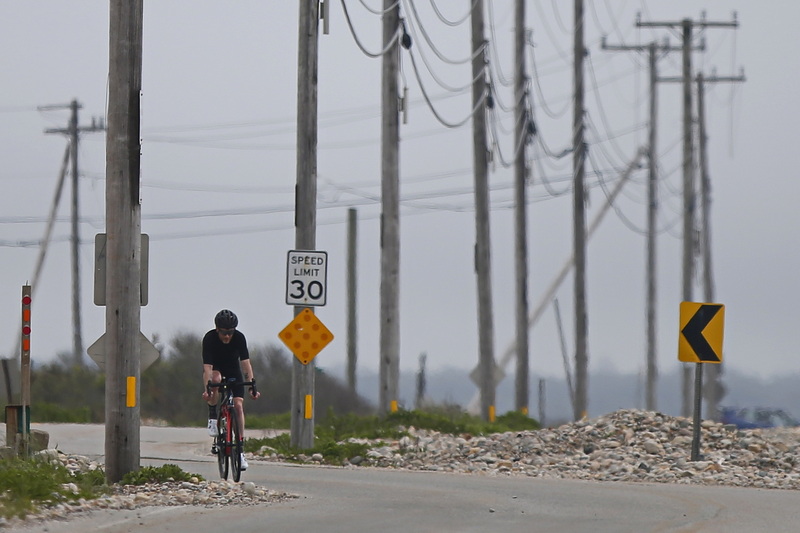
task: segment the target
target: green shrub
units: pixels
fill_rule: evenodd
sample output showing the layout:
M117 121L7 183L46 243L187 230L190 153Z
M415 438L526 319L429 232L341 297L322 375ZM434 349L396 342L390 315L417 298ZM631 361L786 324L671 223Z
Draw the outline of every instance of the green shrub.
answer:
M191 474L184 471L176 465L172 464L166 464L160 467L154 467L150 466L141 468L138 470L129 472L124 475L120 483L124 485L141 485L149 483L161 483L171 481L181 482L186 481L190 481L194 477L200 480L205 480L200 474Z
M42 402L33 404L31 410L31 418L37 422L74 423L89 423L93 422L90 408L87 406L74 408L69 408L53 403Z
M48 506L81 498L92 498L107 490L104 474L102 470L72 474L60 463L51 463L39 458L26 459L12 458L0 460L0 515L7 518L14 517L22 518L29 514L34 513L42 506ZM74 488L67 485L73 484Z
M290 429L291 421L291 415L290 411L285 413L273 414L267 414L261 415L247 413L246 424L248 428L259 429Z

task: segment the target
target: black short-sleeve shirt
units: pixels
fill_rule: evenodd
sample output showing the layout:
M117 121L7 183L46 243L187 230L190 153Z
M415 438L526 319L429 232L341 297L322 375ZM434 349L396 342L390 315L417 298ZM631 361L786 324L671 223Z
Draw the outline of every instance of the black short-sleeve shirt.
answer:
M236 377L241 380L242 379L240 361L249 359L249 353L245 336L240 330L235 330L231 340L228 344L222 343L215 328L206 333L202 341L202 349L203 365L208 364L212 365L214 370L218 370L225 377Z

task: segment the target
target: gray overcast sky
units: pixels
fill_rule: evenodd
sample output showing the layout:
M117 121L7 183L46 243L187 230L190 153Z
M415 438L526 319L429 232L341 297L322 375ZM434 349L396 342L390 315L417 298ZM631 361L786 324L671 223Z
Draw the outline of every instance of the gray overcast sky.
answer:
M142 310L142 332L166 339L181 331L204 333L219 308L234 309L251 344L279 343L277 335L293 316L284 302L286 251L294 247L294 208L297 2L165 0L145 3L142 116L142 227L150 236L150 304ZM747 83L708 86L707 99L710 167L713 191L713 256L717 301L726 305L725 365L760 375L796 372L798 331L794 298L800 266L795 233L799 181L790 177L796 167L797 71L786 58L786 45L795 41L799 7L795 2L693 1L651 2L586 2L588 142L590 146L588 222L593 219L633 153L646 142L647 100L646 57L600 50L601 34L617 45L680 37L669 30L636 29L637 11L643 20L674 21L689 17L729 22L736 10L741 28L705 30L707 52L693 55L697 70L737 76L744 66ZM81 101L81 125L105 113L108 64L108 2L0 1L0 150L2 187L0 316L8 331L4 354L12 350L18 322L20 286L31 279L39 247L16 245L43 238L66 140L43 130L67 126L67 111L37 111L37 106ZM409 116L401 128L401 368L416 369L418 354L427 351L429 367L475 367L478 358L470 122L457 129L440 124L425 104L407 51L403 53L401 84L408 86ZM328 305L317 314L337 337L316 359L320 367L346 363L346 208L358 207L358 301L359 365L378 368L380 160L380 60L367 57L355 44L339 1L332 4L331 34L320 36L318 249L329 252ZM529 201L530 303L534 308L572 250L571 160L548 158L541 144L555 154L570 145L572 72L572 2L527 2L533 103L542 143L534 147ZM645 367L645 172L638 171L588 246L589 369L609 368L638 373ZM498 357L514 339L512 170L501 163L512 159L512 115L501 108L511 105L513 2L488 0L487 36L492 42L493 79L497 90L495 163L490 178L495 351ZM678 84L659 85L660 202L658 252L658 359L662 373L676 369L681 275L681 94ZM470 111L470 66L439 60L423 36L423 31L447 60L460 61L470 56L469 21L451 27L437 16L456 22L466 14L468 2L416 0L417 20L410 0L401 1L420 75L438 113L450 124L463 121ZM69 189L65 189L45 270L34 299L33 358L42 363L71 348L69 236ZM86 133L80 145L81 272L84 345L89 346L104 330L104 309L92 305L93 236L104 229L104 134ZM551 307L531 334L531 376L562 375L562 361L554 313ZM360 42L371 53L381 50L379 0L345 0ZM574 348L572 278L558 292L570 353ZM680 54L673 54L658 63L663 75L680 75Z

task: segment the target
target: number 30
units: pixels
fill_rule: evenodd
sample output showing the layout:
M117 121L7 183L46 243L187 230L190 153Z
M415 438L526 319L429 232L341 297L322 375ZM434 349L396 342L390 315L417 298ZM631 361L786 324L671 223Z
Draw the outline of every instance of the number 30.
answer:
M292 280L291 283L295 288L295 292L290 293L289 296L293 299L300 299L309 298L312 300L319 300L322 296L324 291L322 283L318 281L311 281L306 288L305 283L301 280Z

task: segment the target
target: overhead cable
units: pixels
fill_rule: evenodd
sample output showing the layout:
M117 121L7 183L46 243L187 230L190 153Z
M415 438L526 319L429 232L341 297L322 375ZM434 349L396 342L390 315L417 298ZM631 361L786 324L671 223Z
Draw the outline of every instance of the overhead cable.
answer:
M366 10L373 14L378 15L383 15L389 11L393 10L399 4L399 0L396 0L392 5L385 9L376 9L371 7L363 0L358 0Z
M474 51L469 57L462 59L452 59L447 57L436 47L425 28L421 18L419 16L413 0L402 0L408 7L408 12L413 15L413 19L409 18L408 23L412 27L412 31L416 37L416 33L413 28L418 28L422 37L437 57L444 62L453 65L459 65L471 62L478 54L483 52L485 44ZM415 18L416 23L412 22Z
M423 82L422 82L413 52L408 50L414 72L424 98L435 118L443 125L449 128L457 128L462 126L468 122L476 111L483 105L487 96L487 90L485 89L469 114L461 120L457 122L450 122L443 118L436 109L427 93Z
M478 0L473 0L469 9L466 14L459 18L453 21L450 20L445 17L437 6L435 0L430 0L431 5L433 9L440 21L447 25L452 27L457 26L463 23L470 18L472 12Z
M403 34L401 25L399 25L390 41L380 53L372 53L363 46L354 28L348 12L345 0L341 0L341 2L346 20L348 26L355 42L361 51L370 58L376 58L381 57L391 50L397 41Z

